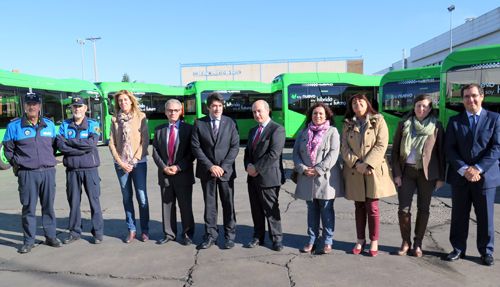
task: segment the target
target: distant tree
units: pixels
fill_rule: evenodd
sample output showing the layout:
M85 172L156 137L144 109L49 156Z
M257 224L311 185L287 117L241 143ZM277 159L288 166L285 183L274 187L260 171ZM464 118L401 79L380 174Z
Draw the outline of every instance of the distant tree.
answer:
M127 73L124 73L123 78L122 76L122 81L120 82L130 82L130 79Z

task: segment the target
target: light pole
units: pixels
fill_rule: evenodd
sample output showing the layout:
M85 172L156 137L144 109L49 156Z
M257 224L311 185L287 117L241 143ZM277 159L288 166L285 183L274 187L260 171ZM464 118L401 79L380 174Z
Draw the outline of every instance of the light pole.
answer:
M98 82L97 73L96 56L95 41L101 39L101 37L94 38L92 37L88 37L90 38L86 38L86 40L91 40L93 42L94 54L94 58L95 74L95 82Z
M452 53L452 11L455 10L455 6L453 5L451 5L451 6L447 8L450 13L450 53Z
M81 44L82 56L82 79L85 80L84 73L84 61L83 46L85 43L85 41L80 39L79 40L78 38L77 43Z

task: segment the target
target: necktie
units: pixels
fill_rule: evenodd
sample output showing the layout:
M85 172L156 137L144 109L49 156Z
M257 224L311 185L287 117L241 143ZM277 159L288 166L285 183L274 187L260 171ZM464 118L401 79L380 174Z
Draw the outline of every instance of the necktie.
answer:
M253 146L252 149L254 150L256 146L256 144L260 136L263 126L261 125L259 125L258 133L257 134L253 142Z
M473 115L471 116L472 120L472 127L471 127L473 135L475 135L476 128L477 124L477 115Z
M175 125L171 125L169 137L168 146L168 153L169 159L171 166L173 163L174 154L175 146Z
M218 133L217 124L216 126L216 121L214 118L213 123L213 132L215 140L217 140Z

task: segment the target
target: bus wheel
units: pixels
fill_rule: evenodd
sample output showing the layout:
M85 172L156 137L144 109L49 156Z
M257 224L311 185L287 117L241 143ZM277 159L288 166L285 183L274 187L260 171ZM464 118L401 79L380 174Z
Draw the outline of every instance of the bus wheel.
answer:
M11 168L11 166L5 157L4 152L4 148L3 143L0 143L0 157L1 155L0 164L0 170L5 170Z

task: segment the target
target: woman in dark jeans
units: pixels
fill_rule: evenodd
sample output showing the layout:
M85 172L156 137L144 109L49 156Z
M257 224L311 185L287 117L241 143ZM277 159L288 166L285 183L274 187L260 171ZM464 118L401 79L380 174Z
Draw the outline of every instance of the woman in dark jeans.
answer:
M411 247L411 206L414 193L417 188L417 211L413 252L414 256L419 257L423 256L421 247L429 216L430 204L433 191L443 186L445 178L446 164L444 150L444 133L443 124L438 121L432 106L433 99L428 94L421 94L414 97L414 107L398 125L394 139L392 153L392 169L394 180L398 188L399 209L398 214L402 240L401 248L397 253L405 256Z

